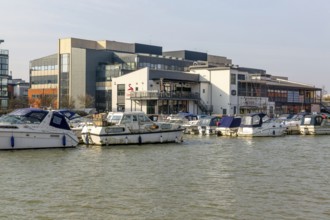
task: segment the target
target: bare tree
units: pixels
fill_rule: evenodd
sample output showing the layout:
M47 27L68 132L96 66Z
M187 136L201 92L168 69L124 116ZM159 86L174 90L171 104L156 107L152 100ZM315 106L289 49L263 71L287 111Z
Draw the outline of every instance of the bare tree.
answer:
M77 98L80 106L84 107L85 108L90 108L94 107L95 99L93 96L86 94L88 95L79 95Z
M40 104L41 102L41 107L54 107L54 103L56 99L56 96L54 95L50 95L46 94L48 95L44 95L41 97Z
M60 102L60 108L70 109L74 109L75 107L75 101L71 96L65 95L67 96L62 96Z
M13 97L9 99L8 108L11 110L19 108L25 108L29 106L27 97L17 96L19 97Z

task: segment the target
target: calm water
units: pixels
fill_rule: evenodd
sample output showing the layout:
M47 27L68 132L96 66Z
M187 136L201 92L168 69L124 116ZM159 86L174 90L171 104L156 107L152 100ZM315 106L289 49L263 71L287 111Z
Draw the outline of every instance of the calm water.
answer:
M290 136L279 138L257 138L253 139L239 138L185 136L185 142L181 144L172 144L113 147L92 147L80 146L74 149L59 149L8 151L0 151L1 178L0 205L0 219L181 219L330 219L330 136L305 137L301 136Z

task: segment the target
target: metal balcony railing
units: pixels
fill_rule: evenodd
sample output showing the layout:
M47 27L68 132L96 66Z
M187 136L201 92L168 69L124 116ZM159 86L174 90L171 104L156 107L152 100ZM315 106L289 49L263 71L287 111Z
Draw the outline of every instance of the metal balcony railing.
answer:
M198 100L200 99L200 95L199 93L183 92L167 92L149 91L138 91L136 92L131 92L130 94L130 98L133 99L176 99L183 99L194 100Z

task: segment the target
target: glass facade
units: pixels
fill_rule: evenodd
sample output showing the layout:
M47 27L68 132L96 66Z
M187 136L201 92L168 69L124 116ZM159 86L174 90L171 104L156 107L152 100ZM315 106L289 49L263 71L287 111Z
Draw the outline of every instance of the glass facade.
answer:
M66 100L69 98L69 84L70 80L69 76L70 62L70 55L68 54L61 54L60 57L60 72L59 76L60 86L59 94L60 98L60 108L62 105L61 101Z
M56 54L47 57L31 61L30 64L30 79L31 87L32 89L51 88L57 87L58 81L58 73L57 56Z
M8 107L8 81L9 57L9 51L7 50L0 50L0 108L3 109L7 109Z
M320 95L318 95L319 89L312 90L305 88L297 88L285 86L273 85L269 85L264 83L252 82L238 82L238 96L257 97L267 97L269 102L275 102L275 114L292 113L297 113L303 110L310 112L311 108L311 104L320 103Z

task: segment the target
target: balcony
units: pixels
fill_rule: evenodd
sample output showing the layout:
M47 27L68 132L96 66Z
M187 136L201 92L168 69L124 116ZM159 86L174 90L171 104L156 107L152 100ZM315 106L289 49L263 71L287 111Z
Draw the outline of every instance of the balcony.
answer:
M136 92L131 92L130 95L130 99L133 100L159 100L163 99L168 100L200 100L200 95L199 93L183 92L168 92L150 91L140 91Z

